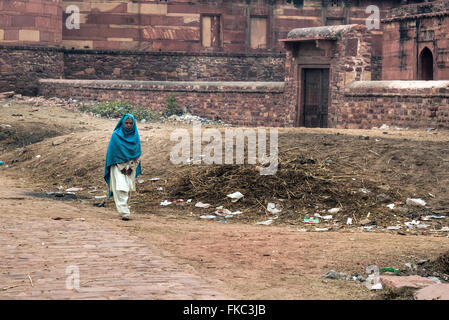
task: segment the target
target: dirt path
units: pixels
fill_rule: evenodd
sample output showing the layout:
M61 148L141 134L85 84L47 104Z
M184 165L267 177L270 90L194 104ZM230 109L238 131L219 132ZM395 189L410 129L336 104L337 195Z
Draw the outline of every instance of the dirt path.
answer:
M91 117L59 108L40 106L39 111L30 112L29 105L14 105L3 108L0 155L5 164L0 169L0 238L4 244L0 259L7 262L0 266L0 299L32 298L86 298L212 299L224 297L239 299L377 299L378 295L367 290L361 282L325 280L320 276L332 269L342 272L364 274L366 267L373 264L401 268L407 263L435 257L448 250L449 242L446 233L440 235L420 230L404 231L402 236L395 231L367 232L357 225L334 232L303 232L302 218L266 226L254 225L265 215L222 223L201 220L198 216L203 213L200 208L160 207L159 202L167 198L167 194L156 191L158 185L148 181L153 177L161 177L161 184L187 172L191 168L175 166L167 160L172 144L168 137L177 124L148 123L139 127L142 143L145 183L139 184L137 193L131 197L132 222L119 221L113 202L107 202L104 208L93 207L94 195L105 193L103 171L105 148L116 121ZM349 130L292 128L280 130L280 148L284 150L301 147L298 152L321 162L331 161L329 167L335 175L348 175L361 181L370 180L387 192L391 188L400 188L403 201L408 197L422 197L441 214L447 215L449 178L448 169L449 132L403 131ZM70 187L84 187L85 191L76 194L88 199L64 202L34 198L24 195L25 191L41 192L64 190ZM67 266L79 266L81 292L66 290ZM396 224L400 212L385 210L384 214L371 217L386 225ZM447 226L446 219L439 222L440 227ZM52 220L57 217L68 218L73 220ZM89 193L95 185L99 192ZM370 135L368 140L359 136Z
M2 175L0 189L0 218L2 250L0 252L0 299L223 299L227 297L220 293L188 265L173 261L168 254L145 243L122 228L104 220L100 221L91 217L103 214L86 207L76 208L59 201L39 200L28 197L10 180ZM76 267L79 271L79 290L73 281ZM69 289L65 284L69 277Z

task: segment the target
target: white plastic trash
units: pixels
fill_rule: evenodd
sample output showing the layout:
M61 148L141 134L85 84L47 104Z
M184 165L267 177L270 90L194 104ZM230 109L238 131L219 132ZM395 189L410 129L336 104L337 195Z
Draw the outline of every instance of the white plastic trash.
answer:
M425 206L427 204L424 200L417 198L409 198L406 200L406 204L408 205L419 206Z
M101 195L103 196L95 196L95 199L103 199L107 197L106 195Z
M329 209L328 212L331 213L337 213L342 210L340 209L342 208L331 208L333 209Z
M348 225L352 225L352 218L348 218L346 224Z
M167 201L169 200L165 200L159 204L162 206L167 206L171 204L173 202Z
M66 192L75 192L84 190L84 188L70 188L66 189Z
M234 193L229 194L226 196L232 199L232 202L236 202L244 196L242 193L238 192L234 192Z
M206 208L208 208L212 205L205 203L199 202L195 204L195 207Z
M401 226L390 226L385 229L389 230L397 230L401 229Z
M269 220L261 222L256 223L256 224L261 225L270 225L273 221L274 220L270 219Z
M213 219L217 217L213 215L212 215L203 215L199 217L202 219Z
M282 209L280 209L276 208L276 204L272 203L268 203L267 206L267 211L271 213L276 214L282 212Z
M393 202L392 204L388 204L387 207L388 208L392 210L395 208L395 204Z

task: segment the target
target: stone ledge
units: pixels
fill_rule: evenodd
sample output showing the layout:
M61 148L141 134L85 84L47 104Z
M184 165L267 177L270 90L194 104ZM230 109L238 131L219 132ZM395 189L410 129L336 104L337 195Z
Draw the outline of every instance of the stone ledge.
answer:
M142 51L120 50L84 50L78 49L72 50L63 48L63 52L66 54L93 54L116 55L143 55L166 56L194 56L217 57L233 57L237 58L242 57L264 57L285 58L285 53L279 53L275 52L269 53L237 53L215 52L203 52L163 51Z
M169 91L192 92L237 92L260 93L277 93L282 94L284 91L285 82L206 82L196 81L198 82L164 81L144 81L122 80L78 80L56 79L39 79L40 85L53 85L65 87L71 87L95 89L108 90L150 91Z

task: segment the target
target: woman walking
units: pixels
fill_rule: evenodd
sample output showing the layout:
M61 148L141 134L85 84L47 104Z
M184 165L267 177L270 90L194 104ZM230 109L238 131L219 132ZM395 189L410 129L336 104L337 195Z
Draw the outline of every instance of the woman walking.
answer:
M112 134L108 147L105 166L104 178L108 186L109 198L112 194L119 214L124 221L129 220L130 212L128 204L130 191L135 191L135 178L141 174L140 158L141 154L141 143L134 116L130 114L125 114L119 121Z

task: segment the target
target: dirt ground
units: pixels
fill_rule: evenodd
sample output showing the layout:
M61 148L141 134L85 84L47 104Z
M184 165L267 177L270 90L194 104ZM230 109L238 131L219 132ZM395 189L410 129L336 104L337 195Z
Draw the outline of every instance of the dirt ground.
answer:
M368 291L362 283L342 280L323 280L322 275L333 269L342 272L364 274L365 268L371 264L404 268L404 264L438 256L449 248L448 233L440 229L449 226L447 219L433 219L425 222L430 228L408 230L403 223L427 215L446 216L449 211L449 132L440 130L353 130L286 128L279 129L279 149L282 159L313 159L315 166L295 164L292 170L312 168L323 174L332 193L328 203L317 203L314 208L300 199L289 208L287 191L282 214L269 227L255 224L273 217L263 209L269 201L278 201L277 195L269 198L261 194L260 206L254 206L251 197L246 197L232 205L223 193L222 199L210 199L214 209L195 208L194 203L208 199L194 198L191 204L160 206L162 200L176 200L172 195L180 178L188 176L199 177L210 168L193 165L174 165L169 160L170 151L175 142L170 141L170 133L177 128L191 129L191 125L177 122L138 124L142 147L143 182L137 184L137 193L130 198L134 220L127 222L119 221L113 202L107 200L104 207L93 207L104 200L93 197L107 194L103 178L104 162L108 141L117 120L97 118L65 108L31 104L15 99L0 101L0 160L5 162L0 168L0 175L16 183L16 187L30 188L43 196L48 192L63 192L70 187L84 187L84 191L76 192L77 200L67 201L77 214L83 212L89 215L87 219L96 224L109 223L125 228L144 243L166 250L215 283L217 288L226 295L238 299L378 299L380 294ZM218 204L244 213L222 223L198 218L205 214L212 214ZM333 207L342 207L342 213L335 215L332 221L322 221L317 225L303 224L303 217L314 212L322 213ZM410 208L403 204L407 198L421 198L427 202L426 208ZM367 231L359 223L368 217L374 229ZM59 213L50 209L38 215L55 216ZM329 227L329 232L314 232L315 227ZM340 189L345 203L335 202ZM387 197L387 201L377 201L380 192ZM345 225L348 217L355 219L352 226ZM402 223L400 230L384 229ZM360 187L371 192L367 196L359 192ZM396 210L391 210L385 206L396 202ZM212 126L223 131L229 127ZM150 181L155 176L161 180ZM213 127L204 123L203 128ZM242 194L249 190L242 188Z

